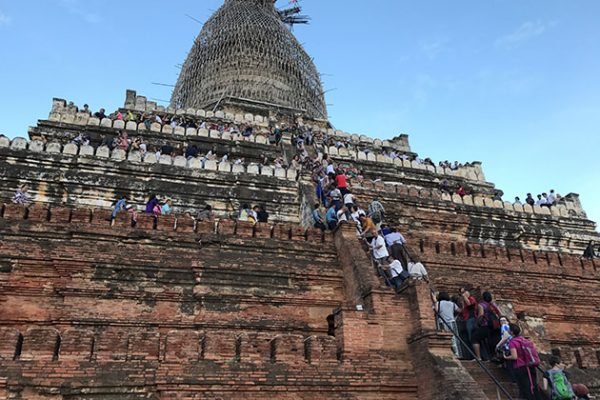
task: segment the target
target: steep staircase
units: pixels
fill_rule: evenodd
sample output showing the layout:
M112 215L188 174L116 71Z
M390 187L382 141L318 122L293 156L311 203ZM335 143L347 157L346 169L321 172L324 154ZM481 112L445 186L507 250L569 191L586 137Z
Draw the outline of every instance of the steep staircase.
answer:
M494 383L490 379L488 375L479 366L475 361L462 361L461 363L464 367L478 384L483 391L490 400L503 400L507 398ZM513 383L507 371L500 365L490 362L484 362L486 366L498 381L510 394L513 400L520 400L517 384Z

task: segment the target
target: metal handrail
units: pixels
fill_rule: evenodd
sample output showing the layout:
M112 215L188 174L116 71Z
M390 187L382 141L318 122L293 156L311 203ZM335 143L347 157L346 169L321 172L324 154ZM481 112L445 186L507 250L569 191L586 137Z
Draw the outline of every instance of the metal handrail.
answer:
M437 310L433 309L437 321L441 321L448 329L451 334L464 346L480 367L492 381L494 384L503 394L509 400L514 400L513 398L507 390L497 379L485 365L483 364L481 360L477 358L474 352L452 328L443 318L441 318ZM405 252L408 258L414 263L415 260L405 243L403 244ZM430 292L434 293L432 286L429 282L427 282ZM389 283L386 276L384 271L384 279Z
M440 315L434 308L434 313L436 317L436 320L441 321L448 329L451 334L459 341L475 360L480 367L488 376L493 382L500 391L505 395L508 400L514 400L510 394L491 372L482 362L480 359L478 359L473 351L451 327ZM430 284L429 286L431 293L434 293Z

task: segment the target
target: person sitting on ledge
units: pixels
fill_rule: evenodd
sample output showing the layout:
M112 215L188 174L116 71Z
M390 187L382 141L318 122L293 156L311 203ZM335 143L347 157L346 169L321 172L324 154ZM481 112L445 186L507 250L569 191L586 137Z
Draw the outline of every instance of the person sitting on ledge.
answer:
M260 204L262 205L257 206L257 218L258 222L263 223L268 223L269 215L266 209L265 205L264 205Z
M327 227L325 224L325 220L322 212L321 205L320 203L315 203L313 209L312 215L314 224L313 225L314 227L322 230L323 231L327 229Z
M248 204L243 204L238 216L238 220L243 221L248 221L251 212L250 208Z
M127 209L127 198L125 195L121 195L115 203L114 206L111 216L112 219L115 219L118 213Z
M522 202L521 202L519 197L517 197L519 196L515 197L515 201L514 201L513 205L522 205Z
M456 194L460 196L461 198L465 196L467 194L465 189L463 185L460 185L456 191Z
M100 108L100 110L94 114L94 117L99 119L101 120L105 118L106 118L105 110L104 108Z
M539 194L537 196L538 200L535 203L536 206L545 206L546 204L546 199L541 196L543 195Z
M198 221L203 221L207 220L209 221L213 219L214 215L213 216L212 206L210 205L206 205L204 209L197 214L196 219Z
M162 146L161 150L161 154L163 155L170 156L173 154L174 150L173 146L169 143L167 142L166 144ZM159 156L158 158L160 158Z
M551 189L548 196L547 197L547 203L549 207L550 207L555 204L557 200L557 196L555 193L554 189Z
M331 205L327 211L326 216L327 227L331 230L335 229L338 223L337 218L336 208L334 204L331 204Z
M531 193L527 193L526 199L525 200L526 204L527 204L533 207L535 205L535 201Z
M79 112L85 113L90 116L91 116L91 111L89 110L89 106L88 104L84 104L83 109Z
M170 199L166 199L166 200L162 207L161 208L161 215L171 215L172 213L172 200Z
M12 202L15 204L19 204L23 205L27 204L30 200L30 196L28 193L28 187L26 184L22 184L16 191L13 197L12 198Z
M584 249L583 257L589 259L593 259L597 256L596 255L594 251L594 243L593 241L589 241L589 243L585 250Z

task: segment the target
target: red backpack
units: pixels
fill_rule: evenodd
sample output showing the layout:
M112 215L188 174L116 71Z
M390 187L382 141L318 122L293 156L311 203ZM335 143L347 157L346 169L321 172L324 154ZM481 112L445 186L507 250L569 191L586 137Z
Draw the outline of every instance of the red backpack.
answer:
M536 367L540 365L540 360L539 355L536 349L534 344L530 341L520 336L511 339L511 344L515 343L517 351L517 360L515 361L514 368L518 368L526 366L529 367Z

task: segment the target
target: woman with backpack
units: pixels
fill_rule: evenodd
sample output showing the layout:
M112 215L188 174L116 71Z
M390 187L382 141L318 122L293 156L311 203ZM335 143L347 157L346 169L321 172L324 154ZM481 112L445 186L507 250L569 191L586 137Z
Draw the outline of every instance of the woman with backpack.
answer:
M481 348L482 344L487 345L487 356L491 357L494 349L499 340L500 331L499 314L498 308L493 303L493 298L491 293L486 291L482 294L482 298L477 307L476 319L477 325L476 329L473 332L471 341L475 355L480 361L482 358L482 353Z
M539 356L534 344L521 336L521 330L519 326L515 324L509 324L509 331L512 337L509 343L510 354L504 359L513 361L514 375L518 385L521 397L527 400L542 400L537 382L536 368L540 363Z
M546 394L550 389L551 400L572 400L576 397L574 391L564 371L565 365L558 356L552 356L549 361L551 368L544 373L543 387Z

